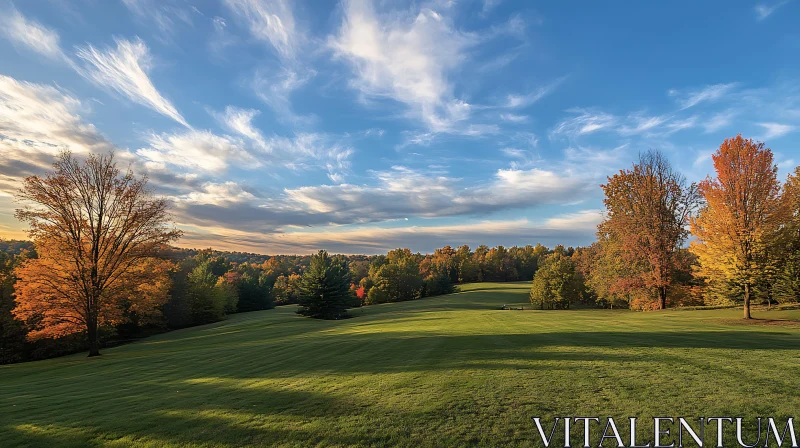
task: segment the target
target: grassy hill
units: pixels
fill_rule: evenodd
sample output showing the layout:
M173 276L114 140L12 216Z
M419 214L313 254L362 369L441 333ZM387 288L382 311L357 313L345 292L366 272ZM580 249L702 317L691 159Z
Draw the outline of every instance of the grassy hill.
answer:
M0 367L0 441L2 446L148 446L301 446L390 445L425 446L466 445L529 446L538 438L530 417L559 415L628 417L677 416L792 416L800 407L800 326L780 320L800 320L800 311L757 312L755 316L771 320L747 325L738 320L741 310L637 312L611 310L500 311L501 304L526 304L529 284L479 284L463 286L461 293L411 302L380 305L352 311L355 318L342 321L318 321L295 316L291 307L232 316L224 322L159 335L133 344L105 350L99 359L78 355L32 363Z

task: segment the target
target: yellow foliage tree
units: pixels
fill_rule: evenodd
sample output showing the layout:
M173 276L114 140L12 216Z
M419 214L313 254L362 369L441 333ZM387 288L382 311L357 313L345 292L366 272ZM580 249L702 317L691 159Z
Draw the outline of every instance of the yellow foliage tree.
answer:
M768 250L784 218L784 208L781 198L781 189L771 151L763 143L737 136L724 141L712 157L716 175L700 183L699 190L706 203L696 218L691 221L691 231L696 237L690 248L697 256L700 264L699 273L708 280L729 282L741 288L744 298L744 319L751 319L751 300L752 288L764 274L769 265Z

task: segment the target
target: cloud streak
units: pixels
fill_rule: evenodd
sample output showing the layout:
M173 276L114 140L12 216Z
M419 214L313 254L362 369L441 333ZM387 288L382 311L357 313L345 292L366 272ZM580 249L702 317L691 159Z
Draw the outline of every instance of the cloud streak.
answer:
M77 48L77 56L84 61L85 65L80 73L93 83L110 89L136 103L149 108L172 119L190 129L190 126L169 100L163 97L153 84L148 75L151 65L151 58L148 48L141 39L132 40L116 39L116 48L98 49L91 45Z
M329 44L337 57L348 62L354 71L351 86L367 97L392 99L406 105L410 116L422 121L427 128L434 132L447 132L452 130L458 122L465 120L470 116L471 105L453 95L453 87L447 75L461 65L467 57L466 50L478 42L477 36L458 31L447 18L432 9L423 8L417 12L410 11L406 12L394 11L381 15L376 12L371 2L360 0L348 0L343 4L344 18L338 33L329 39Z
M0 9L4 16L0 23L0 34L13 43L16 47L28 49L51 60L69 62L69 60L63 52L60 46L60 37L57 32L47 27L36 21L26 18L12 6Z

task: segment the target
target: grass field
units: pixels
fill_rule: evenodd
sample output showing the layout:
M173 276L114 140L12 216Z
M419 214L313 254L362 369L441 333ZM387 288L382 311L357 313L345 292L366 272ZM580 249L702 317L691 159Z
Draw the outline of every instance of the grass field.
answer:
M342 321L319 321L294 316L294 307L236 315L220 323L162 334L133 344L105 350L100 358L86 358L84 354L0 368L0 446L148 446L387 446L529 446L539 439L530 417L559 415L628 417L677 416L796 416L800 405L800 326L780 320L800 320L800 311L761 311L754 317L772 320L747 325L738 320L742 310L635 312L617 310L500 311L501 304L526 304L529 284L482 284L465 285L460 293L418 301L374 306L350 312L356 317Z

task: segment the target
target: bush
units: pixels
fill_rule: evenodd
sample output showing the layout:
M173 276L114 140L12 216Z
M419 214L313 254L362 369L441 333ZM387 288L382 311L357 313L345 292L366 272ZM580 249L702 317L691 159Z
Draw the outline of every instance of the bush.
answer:
M377 287L374 287L369 290L364 304L371 305L385 303L389 302L389 297L384 291Z
M423 289L423 296L435 296L453 293L455 289L448 276L429 276L424 282Z

